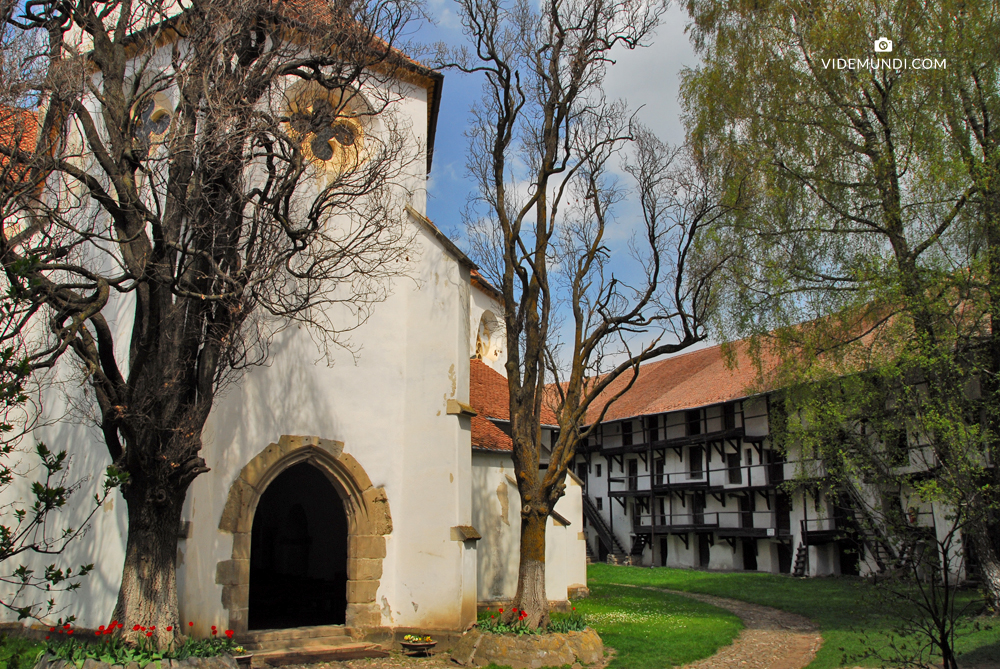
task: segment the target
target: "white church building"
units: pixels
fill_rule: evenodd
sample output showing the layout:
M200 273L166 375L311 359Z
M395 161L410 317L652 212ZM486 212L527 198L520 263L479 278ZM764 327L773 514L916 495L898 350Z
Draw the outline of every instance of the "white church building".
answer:
M211 471L198 477L190 487L178 533L179 624L195 623L194 634L205 636L212 625L235 631L340 624L354 630L465 630L476 618L478 605L512 598L516 585L520 515L508 444L494 448L474 444L475 398L470 398L470 362L502 371L505 348L496 293L474 273L475 265L426 218L426 171L412 174L412 197L399 211L413 237L413 262L408 276L394 280L390 296L352 336L356 355L344 354L329 366L308 331L291 326L274 337L269 365L254 368L216 400L204 431L202 455ZM94 516L87 534L71 544L58 561L64 565L95 564L78 591L57 594L57 607L88 629L107 623L117 599L128 529L125 502L116 492ZM110 460L98 428L78 411L80 386L64 382L45 395L42 423L24 442L39 440L71 454L70 475L92 477L74 498L81 502L60 515L69 526L86 515L86 498L95 490ZM549 525L548 598L557 603L586 587L585 550L580 482L572 480ZM395 113L409 122L414 153L430 156L443 77L416 64L399 85ZM76 361L66 355L61 372L68 379ZM28 565L39 570L52 559L36 555ZM18 492L13 485L5 492L8 503Z

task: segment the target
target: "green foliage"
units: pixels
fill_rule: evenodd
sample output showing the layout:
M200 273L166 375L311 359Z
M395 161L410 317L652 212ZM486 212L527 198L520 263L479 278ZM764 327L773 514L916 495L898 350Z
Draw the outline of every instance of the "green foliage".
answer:
M587 622L584 616L573 607L572 611L568 613L555 612L551 614L548 626L544 628L540 627L532 628L525 622L526 614L515 609L516 618L508 622L504 622L504 608L499 606L496 611L481 611L478 615L477 626L480 631L495 634L512 634L520 636L527 634L563 633L575 631L583 631L587 626Z
M0 669L32 669L45 648L44 644L26 637L3 635L0 639Z
M547 630L550 633L557 633L576 632L585 630L588 627L586 619L581 612L577 611L575 606L569 613L551 613L550 620Z
M232 630L227 630L224 636L214 636L208 639L185 638L183 642L165 650L157 648L152 638L153 628L147 630L143 627L136 631L141 633L137 643L126 642L117 632L123 626L115 621L105 629L104 625L95 633L99 640L88 640L73 636L72 626L68 624L50 628L45 648L48 653L60 659L71 662L81 667L87 658L114 665L125 665L133 661L142 666L158 660L169 659L183 660L192 657L212 657L225 654L236 655L245 651L232 641ZM58 635L56 639L49 638L54 634Z

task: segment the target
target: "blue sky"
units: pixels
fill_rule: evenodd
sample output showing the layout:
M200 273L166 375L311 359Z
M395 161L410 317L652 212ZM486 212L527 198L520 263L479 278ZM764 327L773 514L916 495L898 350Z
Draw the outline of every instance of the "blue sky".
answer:
M680 69L697 65L697 59L684 31L688 16L674 4L666 14L649 47L633 52L623 50L616 56L617 64L611 68L604 84L609 98L625 98L632 109L642 108L639 112L639 119L667 142L678 143L684 139L678 115L680 110L677 100ZM481 92L481 79L454 71L446 71L428 197L428 216L447 234L465 248L460 212L472 187L465 177L466 128L469 123L469 108ZM451 44L460 44L464 40L453 0L429 0L428 8L437 25L422 24L413 38L426 44L442 41Z

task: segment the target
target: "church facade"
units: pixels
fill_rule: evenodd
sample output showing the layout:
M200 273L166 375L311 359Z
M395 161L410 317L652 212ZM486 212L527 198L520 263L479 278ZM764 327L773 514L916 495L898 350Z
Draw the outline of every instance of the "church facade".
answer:
M190 623L193 635L207 636L212 626L236 631L338 624L354 630L465 630L476 618L479 601L510 598L518 557L515 536L519 521L516 487L504 512L505 532L486 532L484 504L498 503L496 476L478 475L473 450L470 366L484 322L493 361L505 345L497 328L496 307L485 284L474 279L475 266L426 216L426 189L430 160L416 160L398 213L412 242L407 274L394 279L388 297L352 335L352 348L329 366L309 332L292 325L278 332L271 343L269 364L253 368L216 400L203 432L202 456L210 469L190 485L178 534L179 625ZM95 564L78 591L57 595L56 608L89 629L106 624L117 600L128 529L124 500L116 493L95 516L86 535L71 544L59 560L65 564ZM87 388L73 382L76 362L68 356L61 360L40 408L40 423L28 437L71 452L70 475L91 477L76 494L83 499L96 488L109 459L98 429L85 409ZM395 119L408 130L411 155L430 156L442 77L415 64L401 81L392 82ZM560 507L564 535L573 536L553 550L551 600L566 600L568 582L586 583L579 492L575 502ZM61 512L59 521L72 526L86 515L85 504ZM153 111L168 113L173 102L167 90ZM126 342L129 323L124 319L112 325ZM50 561L36 555L27 563L38 570ZM5 492L8 502L24 492L14 485Z

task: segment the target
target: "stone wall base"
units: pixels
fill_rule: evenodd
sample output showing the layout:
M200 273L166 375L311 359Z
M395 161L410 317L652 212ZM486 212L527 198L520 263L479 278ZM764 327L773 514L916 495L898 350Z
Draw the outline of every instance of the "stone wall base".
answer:
M576 663L593 664L602 659L604 654L603 643L595 631L589 628L581 632L520 636L483 633L476 629L471 630L464 635L451 651L452 660L463 666L509 665L513 669L537 669L541 667L557 667Z

